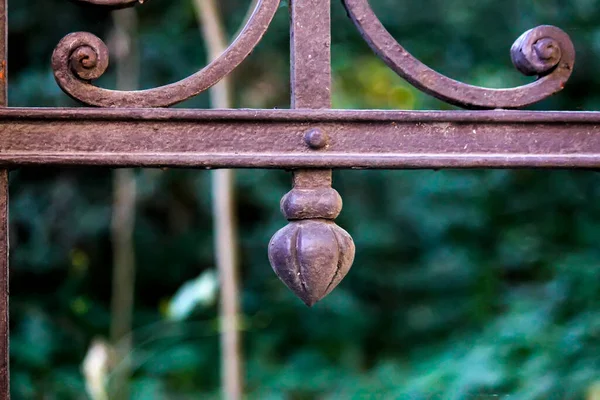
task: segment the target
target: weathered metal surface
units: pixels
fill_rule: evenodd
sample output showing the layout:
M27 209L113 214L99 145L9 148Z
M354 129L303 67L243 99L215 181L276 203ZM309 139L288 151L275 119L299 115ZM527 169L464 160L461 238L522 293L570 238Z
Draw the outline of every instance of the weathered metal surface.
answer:
M349 15L371 48L386 64L415 87L446 102L462 107L479 109L518 108L538 102L558 92L563 89L573 70L575 59L574 47L568 35L558 28L551 26L540 26L525 33L516 41L511 50L512 61L518 70L527 75L535 75L540 78L533 83L520 87L508 89L490 89L469 85L449 78L433 70L414 57L395 40L385 28L369 5L369 0L342 0Z
M195 96L208 89L230 73L251 53L265 33L278 8L280 0L258 0L254 11L235 41L227 49L223 54L197 73L176 83L152 89L137 91L121 91L104 89L93 85L91 81L102 76L108 66L109 58L108 49L102 40L90 33L78 32L67 35L57 46L52 57L52 66L57 84L71 97L88 105L103 107L168 107Z
M288 225L276 233L269 244L269 259L278 277L299 297L310 307L332 291L340 282L348 272L353 262L355 250L353 241L349 234L333 222L342 209L342 201L340 196L331 186L331 170L317 170L315 171L302 171L294 175L294 188L282 199L281 206L282 213L290 221Z
M290 223L275 234L269 245L269 259L274 270L282 281L309 306L320 300L338 285L352 265L355 249L353 241L349 234L332 221L340 214L342 206L341 196L332 188L332 170L301 170L294 171L294 188L282 199L281 210ZM291 22L291 75L292 109L331 109L331 57L330 0L290 0ZM310 154L324 148L329 144L329 137L323 129L308 129L304 135L304 143Z
M7 81L8 77L7 60L8 23L7 25L8 15L7 0L0 0L0 107L7 107L7 90L8 86Z
M9 109L0 109L0 166L9 167L21 165L78 165L223 168L280 168L285 169L318 168L513 168L519 167L600 168L600 113L561 112L488 111L416 112L390 111L278 110L256 110L108 109ZM305 140L306 131L320 129L328 134L330 144L319 150L310 149Z
M9 194L8 170L4 169L0 171L0 399L10 399L10 383L9 362L10 358L9 343L9 223L9 212L8 208ZM8 39L7 12L7 0L0 0L0 107L7 107L7 43Z
M573 70L575 59L574 47L568 35L557 27L541 26L527 31L511 46L512 63L525 75L538 76L538 80L530 84L510 89L490 89L469 85L449 78L428 67L405 50L388 32L370 7L369 0L342 0L349 15L371 48L396 72L417 88L442 100L465 108L484 109L513 109L536 103L563 89ZM256 46L266 31L279 5L279 0L258 0L255 10L238 37L222 56L197 73L176 83L148 90L126 92L103 89L92 85L91 81L101 76L108 66L108 51L103 41L90 33L80 32L67 35L55 49L52 64L57 82L66 93L85 104L102 107L167 107L197 95L212 86L238 66ZM308 0L291 2L292 22L291 50L292 54L292 108L328 108L331 88L330 71L330 22L329 1ZM75 0L83 3L119 7L131 6L143 1L135 0Z
M8 220L9 216L8 207L8 170L0 170L0 399L10 399L9 380L9 317L9 243Z
M279 6L279 0L258 0L246 25L225 53L199 72L179 82L148 90L127 92L102 89L91 84L108 68L109 56L105 43L92 34L81 32L67 35L56 48L51 61L57 83L68 95L88 105L111 109L6 109L6 1L0 0L0 169L0 202L0 399L9 399L8 340L8 168L25 165L77 165L115 167L277 168L294 170L294 187L281 201L281 210L290 223L274 236L269 247L269 258L279 277L308 305L314 304L337 286L352 265L355 250L351 236L333 222L342 210L342 199L332 187L331 169L340 168L600 168L600 113L492 111L432 112L331 110L330 0L291 0L291 78L293 110L226 110L216 111L155 109L179 103L204 91L234 70L253 50L267 30ZM366 0L343 0L349 15L371 48L395 71L418 89L449 103L473 109L511 109L533 104L563 89L572 72L576 55L569 35L554 26L541 26L524 33L511 48L512 62L523 74L539 77L534 83L512 89L490 89L467 85L435 72L411 55L386 31ZM144 0L72 0L79 3L117 8L133 6Z
M290 0L290 27L291 109L324 109L331 108L331 27L330 0Z

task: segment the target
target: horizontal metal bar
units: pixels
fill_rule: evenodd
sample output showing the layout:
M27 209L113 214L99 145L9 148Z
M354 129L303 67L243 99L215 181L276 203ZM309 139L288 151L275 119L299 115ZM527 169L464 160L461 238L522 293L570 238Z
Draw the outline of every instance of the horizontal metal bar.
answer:
M28 109L9 108L0 110L0 168L24 165L77 165L224 168L381 168L390 169L413 168L497 168L532 167L559 168L600 168L600 113L584 112L469 111L428 112L332 110L194 110L172 109ZM305 133L316 128L328 135L327 146L315 151L305 143Z

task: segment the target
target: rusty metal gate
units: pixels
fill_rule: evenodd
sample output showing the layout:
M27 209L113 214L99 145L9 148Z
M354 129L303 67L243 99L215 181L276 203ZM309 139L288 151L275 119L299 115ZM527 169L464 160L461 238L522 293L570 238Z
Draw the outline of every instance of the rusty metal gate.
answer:
M525 75L537 77L531 84L509 89L488 89L464 84L437 73L412 56L386 31L366 0L343 0L349 16L373 51L392 69L418 89L467 111L364 111L331 109L330 0L291 0L291 110L190 110L165 108L202 93L235 69L253 50L267 30L281 0L256 0L254 10L238 37L223 54L199 72L179 82L149 90L125 92L94 87L93 81L104 73L109 63L107 46L94 35L82 32L68 34L56 47L51 61L57 84L71 97L93 108L59 109L7 108L6 84L7 0L0 0L0 147L0 310L0 399L9 398L8 337L8 169L21 166L185 167L200 168L272 168L293 170L293 188L281 201L281 210L290 223L276 234L269 245L269 259L279 278L310 306L333 290L349 270L354 258L355 249L351 236L333 222L343 208L340 196L332 187L332 169L345 168L407 169L412 168L507 168L526 167L561 168L600 168L600 112L535 112L511 110L535 103L562 90L574 68L575 50L567 34L554 26L541 26L524 33L510 49L514 66ZM76 0L101 6L117 8L139 5L143 0Z

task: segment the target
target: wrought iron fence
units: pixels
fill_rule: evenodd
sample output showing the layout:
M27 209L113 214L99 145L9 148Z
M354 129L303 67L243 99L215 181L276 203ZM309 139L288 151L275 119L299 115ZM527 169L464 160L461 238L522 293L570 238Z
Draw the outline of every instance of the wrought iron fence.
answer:
M7 0L0 0L0 105L5 106L0 111L0 244L0 298L2 342L0 346L0 397L9 397L8 346L8 168L29 165L55 165L121 167L272 168L293 170L293 189L282 199L281 210L290 223L275 234L269 245L269 260L280 279L310 306L333 290L350 269L356 251L351 236L334 222L343 207L341 197L332 187L332 168L510 168L519 167L570 168L600 168L600 112L536 112L512 110L541 101L563 89L574 68L575 49L567 34L554 26L540 26L524 33L511 47L512 62L521 73L537 78L528 85L507 89L487 89L455 81L429 68L405 50L384 27L366 0L343 0L349 16L373 51L392 69L418 89L467 111L364 111L331 109L330 0L291 0L291 110L199 110L165 109L205 91L231 72L256 48L278 9L280 0L258 0L243 30L223 54L194 75L173 84L143 91L116 91L97 87L92 82L104 73L109 63L108 49L99 37L84 32L72 33L60 41L53 54L52 66L56 80L65 93L86 105L101 108L51 109L7 108L6 85ZM139 5L143 0L76 0L82 3L117 8Z

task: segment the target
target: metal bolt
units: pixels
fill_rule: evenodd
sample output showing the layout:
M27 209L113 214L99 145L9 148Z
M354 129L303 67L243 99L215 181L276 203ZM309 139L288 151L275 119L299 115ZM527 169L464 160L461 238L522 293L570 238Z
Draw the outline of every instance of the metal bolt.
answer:
M319 129L313 129L306 132L304 139L306 144L312 149L316 150L321 149L328 145L329 141L328 135L323 131Z

